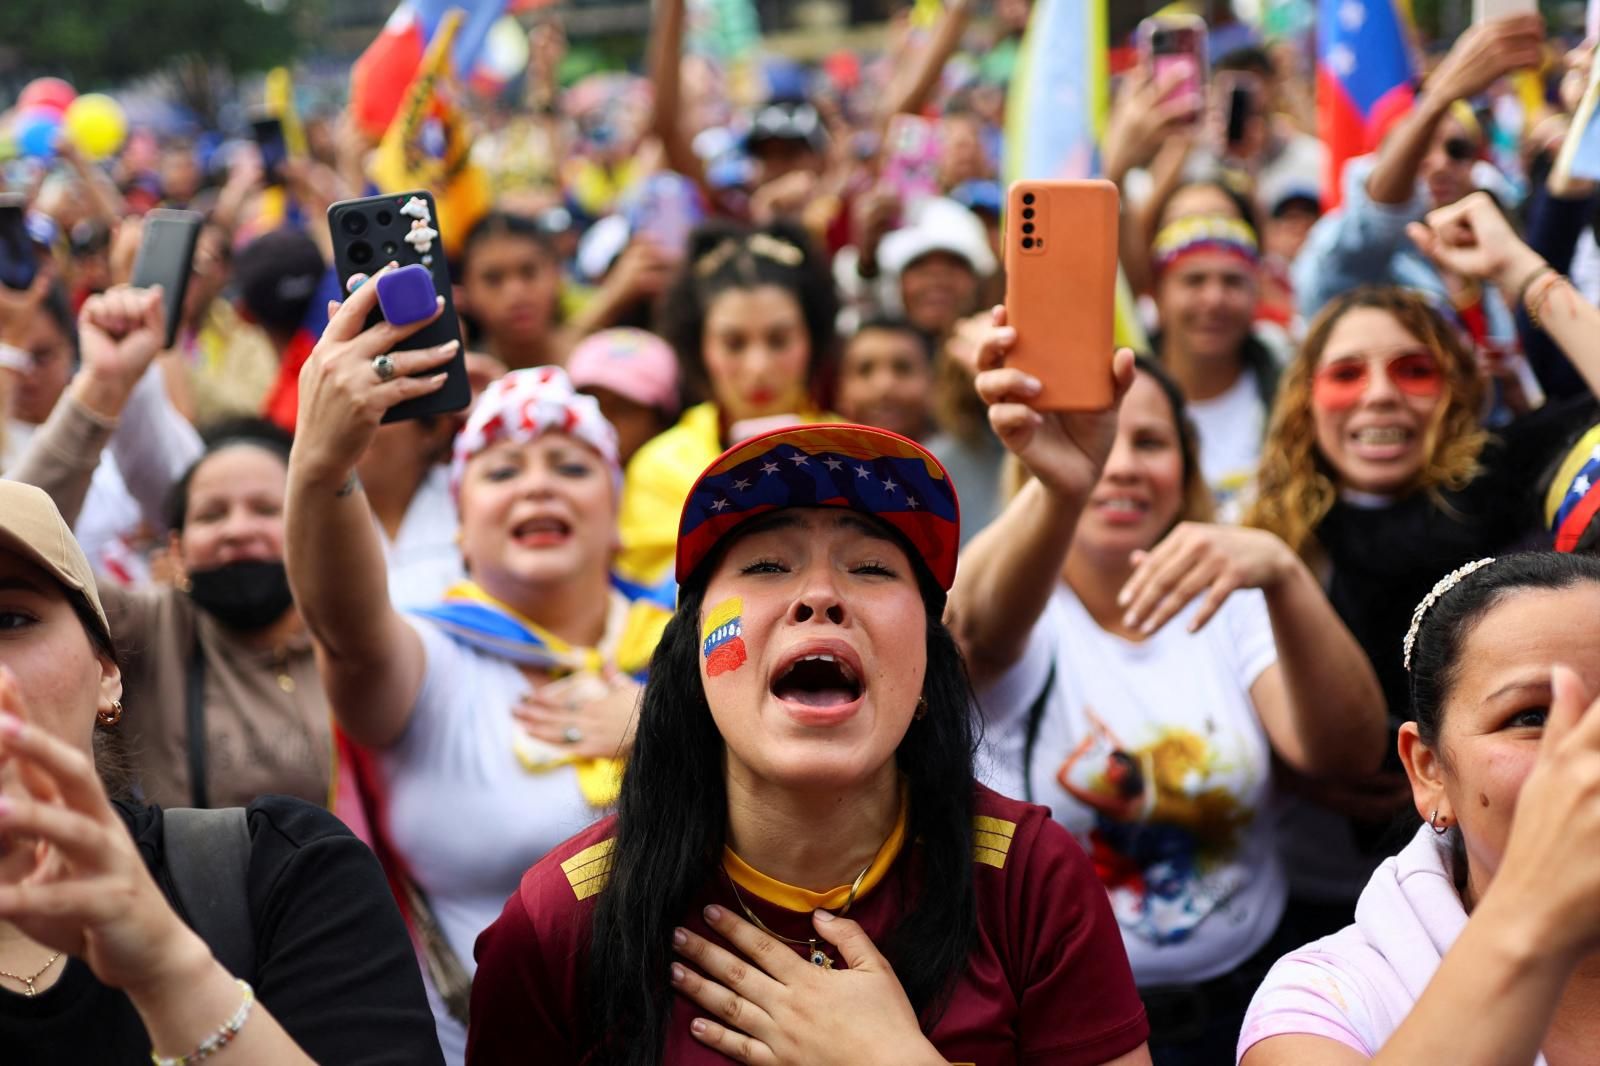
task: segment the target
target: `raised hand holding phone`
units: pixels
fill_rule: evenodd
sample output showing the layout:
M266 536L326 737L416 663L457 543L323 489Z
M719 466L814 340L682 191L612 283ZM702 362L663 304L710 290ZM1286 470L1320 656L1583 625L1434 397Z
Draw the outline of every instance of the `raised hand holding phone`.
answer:
M347 297L345 307L356 302L376 265L417 267L409 274L429 273L441 310L419 322L408 317L408 326L400 335L388 335L396 365L403 361L431 369L437 366L420 353L441 350L453 341L455 355L442 363L445 376L440 385L401 395L390 392L392 406L381 413L384 422L450 413L467 407L471 400L471 390L461 346L461 338L434 200L426 189L336 202L328 208L335 272ZM361 299L367 328L385 322L375 299Z
M343 481L373 439L387 412L398 404L430 396L444 387L449 376L442 367L461 362L460 343L454 339L426 348L406 349L399 346L438 321L446 308L446 296L437 296L433 315L400 327L383 320L378 313L378 292L385 275L400 268L391 261L368 283L360 285L343 304L330 304L330 322L301 371L294 464L321 479Z
M1018 181L1009 189L1005 242L1007 323L1016 334L1005 363L1036 378L1042 387L1033 405L1040 410L1093 411L1110 409L1115 393L1112 371L1120 198L1115 185L1105 180L1087 181Z

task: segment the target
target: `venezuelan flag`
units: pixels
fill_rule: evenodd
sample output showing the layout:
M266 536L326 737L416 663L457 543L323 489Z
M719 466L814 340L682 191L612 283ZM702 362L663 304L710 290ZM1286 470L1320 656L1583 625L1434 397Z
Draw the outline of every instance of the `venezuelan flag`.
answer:
M707 615L702 634L703 654L707 663L707 675L714 677L737 668L747 661L746 647L742 639L742 597L732 597L717 604Z
M397 192L423 187L435 193L441 238L447 252L455 252L459 242L490 207L491 191L486 173L471 159L471 133L467 115L448 84L452 70L451 47L463 23L462 12L453 8L445 15L404 98L403 104L381 141L369 168L369 176L380 192Z
M1327 207L1336 207L1341 198L1341 175L1346 161L1369 150L1369 133L1375 117L1406 107L1413 92L1413 67L1405 30L1409 24L1405 11L1398 10L1393 0L1320 0L1317 27L1317 102L1319 137L1327 145L1330 169L1325 182Z
M401 0L377 37L360 55L351 69L350 112L358 125L370 138L380 138L399 113L406 89L420 71L426 51L434 41L448 12L459 9L461 22L459 32L452 30L452 65L465 79L476 67L493 24L507 9L507 0ZM537 5L522 0L510 6L521 9Z

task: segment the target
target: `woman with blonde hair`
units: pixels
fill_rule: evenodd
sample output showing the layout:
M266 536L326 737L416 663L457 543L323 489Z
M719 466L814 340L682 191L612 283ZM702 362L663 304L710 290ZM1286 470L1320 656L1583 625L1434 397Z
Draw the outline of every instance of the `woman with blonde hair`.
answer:
M1299 355L1286 369L1246 525L1276 534L1320 574L1333 606L1367 652L1378 675L1395 725L1405 718L1408 688L1399 650L1414 605L1441 573L1529 538L1541 524L1533 491L1541 472L1577 429L1593 423L1593 396L1548 405L1491 435L1481 425L1486 386L1464 338L1436 309L1430 297L1400 288L1362 288L1329 303L1313 323ZM1600 381L1600 345L1584 335L1586 319L1597 314L1513 233L1488 196L1476 196L1435 214L1419 236L1455 269L1506 283L1565 349L1592 390Z
M1301 808L1285 820L1283 846L1290 860L1302 936L1308 940L1347 924L1356 899L1386 848L1388 831L1409 793L1394 757L1396 731L1407 716L1408 685L1400 648L1414 608L1441 573L1538 537L1542 523L1535 485L1577 430L1594 423L1592 396L1551 404L1491 434L1481 428L1486 386L1462 333L1455 331L1426 295L1388 287L1357 289L1329 303L1314 321L1299 355L1286 369L1246 525L1277 535L1317 574L1334 610L1365 651L1382 686L1391 734L1387 772L1353 789L1293 784L1318 806ZM1559 275L1517 238L1491 199L1480 194L1435 213L1411 235L1450 269L1489 281L1517 298L1567 352L1592 389L1600 380L1600 312L1584 303Z

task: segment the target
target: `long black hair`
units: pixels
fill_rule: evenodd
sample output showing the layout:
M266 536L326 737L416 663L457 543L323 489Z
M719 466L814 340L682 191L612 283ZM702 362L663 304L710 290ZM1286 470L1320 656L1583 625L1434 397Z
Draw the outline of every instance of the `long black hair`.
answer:
M690 237L684 267L660 305L656 332L672 345L679 359L684 405L709 398L709 386L703 356L705 322L710 305L721 292L773 286L792 293L800 307L810 346L808 377L815 403L825 404L837 347L835 324L839 300L831 278L805 229L790 222L776 221L756 230L718 221L697 228Z
M719 865L727 837L724 745L707 704L698 668L700 612L715 556L682 587L678 607L655 651L643 697L635 745L622 782L612 867L593 918L584 1024L587 1063L611 1066L655 1066L660 1063L673 1002L669 979L672 933ZM927 664L923 689L928 714L911 724L895 755L908 787L908 840L914 841L918 893L881 947L925 1026L937 1018L976 938L977 922L972 853L973 764L979 733L971 688L959 650L941 619L944 594L912 554L925 606Z

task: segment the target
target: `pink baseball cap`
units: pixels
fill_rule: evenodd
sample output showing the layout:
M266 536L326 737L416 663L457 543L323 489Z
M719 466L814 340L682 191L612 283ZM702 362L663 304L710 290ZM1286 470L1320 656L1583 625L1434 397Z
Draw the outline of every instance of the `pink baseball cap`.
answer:
M668 416L675 415L679 408L679 370L675 353L666 342L654 334L634 328L609 328L589 335L572 350L566 364L567 373L574 387L580 390L592 387L605 388L630 401L659 410Z

